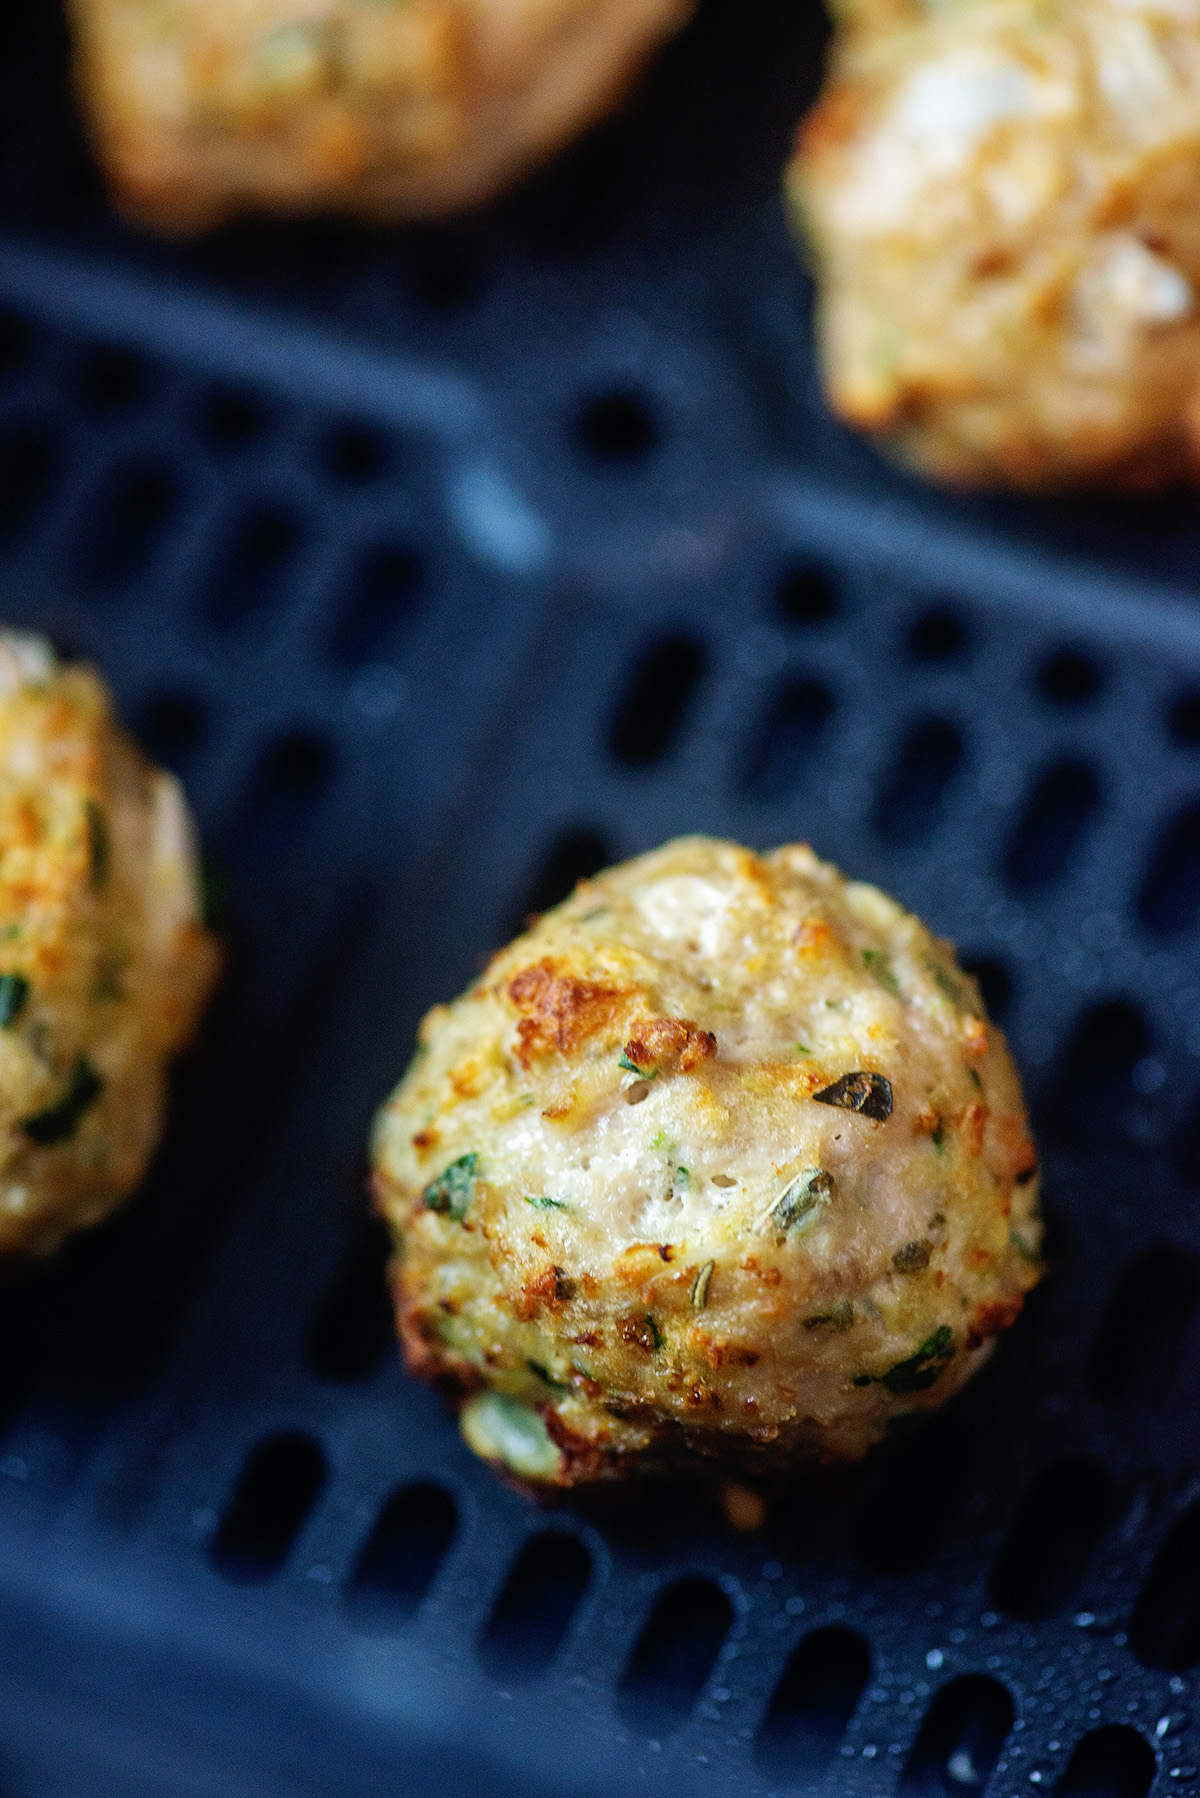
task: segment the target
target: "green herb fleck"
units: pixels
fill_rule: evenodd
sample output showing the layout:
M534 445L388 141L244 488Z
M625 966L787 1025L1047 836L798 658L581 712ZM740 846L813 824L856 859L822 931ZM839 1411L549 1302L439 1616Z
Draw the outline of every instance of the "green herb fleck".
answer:
M1020 1256L1032 1266L1039 1267L1043 1265L1043 1258L1039 1252L1023 1235L1019 1229L1014 1227L1010 1229L1010 1242Z
M556 1391L565 1393L571 1390L570 1386L551 1375L547 1368L535 1360L527 1359L526 1366L545 1384L550 1388Z
M882 1377L882 1382L894 1396L928 1389L940 1376L946 1362L953 1358L953 1333L949 1325L942 1325L918 1347L914 1354L895 1364Z
M803 1170L790 1181L765 1215L761 1227L765 1230L774 1230L781 1236L806 1221L811 1222L818 1206L828 1203L832 1196L834 1185L832 1177L820 1167L810 1167Z
M977 1090L982 1090L982 1083L979 1073L973 1068L969 1070L970 1078Z
M655 1352L660 1352L664 1346L665 1339L656 1321L652 1315L647 1312L646 1323L653 1342Z
M656 1076L657 1069L652 1067L642 1068L632 1061L623 1050L617 1063L623 1070L637 1074L644 1078L652 1078Z
M803 1327L809 1330L830 1329L839 1333L843 1333L852 1327L854 1320L853 1304L847 1299L842 1298L835 1301L827 1312L812 1315L803 1319Z
M472 1197L476 1180L478 1157L474 1151L458 1158L447 1166L442 1173L427 1185L423 1193L423 1201L426 1208L449 1216L459 1222L464 1217Z
M898 999L902 997L900 986L892 969L890 957L882 951L868 949L861 952L864 965L873 975L881 986L892 996Z
M934 960L926 960L926 966L944 995L958 1008L964 1004L964 994L960 983L943 967Z
M111 863L111 840L107 817L99 805L89 797L85 802L85 816L89 857L90 879L94 891L102 893L108 882Z
M14 973L6 973L0 976L0 1028L10 1028L16 1023L25 1007L30 989L28 980L24 976Z
M814 1101L855 1112L880 1122L890 1117L893 1109L893 1090L889 1080L878 1073L856 1070L842 1076L828 1087L813 1095Z
M944 1153L946 1146L946 1136L944 1120L939 1117L937 1125L931 1134L930 1139L933 1146L938 1153Z
M709 1260L698 1270L690 1290L690 1301L694 1310L703 1311L707 1305L710 1284L715 1264L713 1260Z
M803 1056L810 1056L812 1052L811 1048L801 1042L798 1041L793 1044L794 1051Z
M611 908L607 903L590 907L587 911L582 913L577 921L582 923L591 922L608 912Z
M669 1152L676 1146L665 1130L660 1130L652 1139L650 1145L652 1150L660 1152Z
M686 1192L690 1186L690 1171L686 1166L680 1165L675 1168L673 1179L673 1187L680 1192Z
M906 1243L892 1255L892 1266L898 1272L904 1274L914 1274L924 1271L930 1261L932 1250L929 1241L913 1241Z
M537 1208L566 1210L570 1208L566 1200L546 1194L541 1195L524 1195L524 1203Z
M23 1120L21 1126L26 1135L41 1146L53 1146L69 1140L83 1116L103 1092L104 1082L85 1054L76 1058L64 1093L52 1106Z

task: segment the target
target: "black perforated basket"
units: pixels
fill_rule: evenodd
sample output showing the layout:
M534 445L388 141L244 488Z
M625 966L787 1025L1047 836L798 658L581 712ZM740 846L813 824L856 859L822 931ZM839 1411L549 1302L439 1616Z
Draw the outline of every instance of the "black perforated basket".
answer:
M100 662L144 743L183 775L226 886L231 970L203 1040L179 1075L172 1129L148 1186L128 1212L48 1266L8 1279L0 1319L0 1798L357 1798L368 1793L788 1793L1141 1798L1194 1788L1200 1755L1190 1714L1200 1647L1200 515L1194 500L1044 506L939 497L892 473L821 414L809 358L806 287L786 241L775 185L792 125L815 85L821 24L789 0L710 0L628 112L485 217L432 231L242 227L189 249L145 242L107 215L69 119L59 25L17 0L0 23L0 560L5 614ZM684 1487L536 1509L471 1460L439 1402L402 1376L391 1341L380 1237L363 1208L364 1145L371 1112L402 1070L420 1011L465 984L482 956L597 865L692 829L766 845L797 837L897 895L957 941L1011 1037L1034 1101L1046 1166L1053 1273L979 1381L921 1434L779 1500L761 1534L737 1538Z

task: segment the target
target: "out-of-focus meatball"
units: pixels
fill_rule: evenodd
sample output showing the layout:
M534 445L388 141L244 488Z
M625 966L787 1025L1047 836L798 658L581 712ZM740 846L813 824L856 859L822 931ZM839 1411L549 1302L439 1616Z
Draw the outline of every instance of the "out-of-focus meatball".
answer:
M565 143L611 107L655 48L687 19L695 0L150 0L73 0L79 83L100 157L124 211L172 232L198 229L248 209L294 213L342 210L383 221L436 216L479 203Z
M853 0L838 24L825 94L801 131L787 181L792 208L811 248L819 289L819 336L828 396L836 411L927 474L958 484L1052 489L1087 483L1142 490L1200 476L1200 16L1172 0L963 0L944 6L916 0Z
M677 841L595 878L501 952L464 996L426 1016L412 1067L376 1122L374 1156L377 1202L395 1231L394 1287L408 1364L459 1402L466 1441L522 1482L559 1486L707 1460L729 1472L770 1473L807 1458L855 1460L900 1416L937 1406L971 1375L1039 1276L1037 1165L1012 1060L950 948L872 886L848 882L802 844L759 857L733 844L696 837Z
M106 689L90 668L58 665L52 650L38 638L0 631L0 1254L51 1251L68 1233L101 1219L128 1195L144 1172L162 1128L167 1060L190 1036L216 973L218 951L199 919L197 878L189 817L176 780L148 764L114 718Z

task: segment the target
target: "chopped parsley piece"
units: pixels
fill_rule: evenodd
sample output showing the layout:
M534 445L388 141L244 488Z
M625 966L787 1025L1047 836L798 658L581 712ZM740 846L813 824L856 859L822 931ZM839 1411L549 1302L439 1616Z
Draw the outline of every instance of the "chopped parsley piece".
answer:
M982 1090L982 1082L979 1073L973 1068L969 1070L969 1076L977 1090Z
M940 1117L937 1124L930 1137L931 1142L936 1151L943 1154L946 1145L945 1128L945 1122Z
M526 1366L544 1383L553 1390L560 1392L569 1392L571 1389L569 1385L556 1379L545 1366L531 1359L526 1359Z
M26 1135L41 1146L54 1146L70 1139L83 1116L103 1092L104 1082L85 1054L76 1058L64 1093L52 1106L23 1120L21 1127Z
M958 1008L964 1004L964 994L960 983L938 963L930 959L926 961L926 966L944 995Z
M701 1311L707 1306L710 1283L715 1265L714 1260L709 1260L698 1270L690 1290L690 1301L694 1310Z
M25 1007L30 989L28 980L24 976L14 973L6 973L0 976L0 1028L10 1028L16 1023Z
M661 1351L664 1346L665 1339L654 1317L648 1313L646 1317L646 1324L653 1341L655 1352Z
M1013 1226L1010 1230L1010 1241L1020 1256L1032 1266L1041 1267L1043 1258L1038 1251L1023 1235L1019 1229Z
M939 1378L946 1362L953 1358L953 1333L949 1325L940 1325L918 1348L912 1355L894 1365L882 1377L882 1383L895 1395L911 1393L927 1389Z
M632 1061L623 1050L618 1061L619 1067L626 1071L634 1073L646 1078L652 1078L657 1074L657 1069L652 1067L642 1068Z
M829 1311L809 1316L803 1320L803 1327L808 1330L831 1329L840 1333L847 1331L852 1327L854 1319L853 1305L850 1301L843 1298L835 1301Z
M569 1209L568 1203L564 1200L547 1194L541 1195L524 1195L524 1203L537 1208L546 1209L550 1208L564 1210Z
M892 1255L892 1266L898 1273L913 1274L921 1272L928 1266L932 1251L930 1242L914 1240L906 1243Z
M107 818L101 807L89 797L85 802L85 814L89 859L90 881L94 891L101 892L107 887L111 865L111 839Z
M876 1072L854 1071L846 1074L812 1097L817 1102L852 1111L881 1122L890 1117L893 1109L893 1090L889 1080Z
M764 1224L783 1234L810 1218L818 1206L829 1202L833 1192L834 1183L832 1177L820 1167L811 1167L803 1170L787 1185L766 1214Z
M810 1056L812 1052L811 1048L802 1042L797 1041L792 1045L795 1052L803 1056Z
M673 1178L673 1186L681 1192L689 1190L690 1184L690 1170L685 1166L680 1165L676 1167Z
M885 952L868 949L861 952L863 964L889 994L898 999L902 997L901 990L892 968L890 958Z
M449 1216L459 1222L465 1215L473 1193L477 1175L478 1155L470 1151L449 1164L442 1173L424 1188L423 1201L426 1208Z
M652 1139L650 1144L651 1150L662 1152L670 1152L675 1146L673 1142L666 1131L660 1130Z

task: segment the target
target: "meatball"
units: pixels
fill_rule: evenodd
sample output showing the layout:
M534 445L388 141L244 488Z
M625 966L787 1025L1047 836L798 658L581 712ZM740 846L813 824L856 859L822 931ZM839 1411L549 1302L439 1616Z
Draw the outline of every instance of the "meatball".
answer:
M122 209L141 221L172 231L193 231L249 209L293 213L339 210L382 221L438 216L479 203L560 147L615 104L644 61L691 14L692 0L318 0L73 0L78 82L98 152Z
M103 682L86 666L59 666L49 645L34 637L0 631L0 1254L50 1251L67 1235L108 1215L138 1184L164 1121L166 1062L191 1034L216 972L218 951L199 919L198 883L189 817L176 780L148 764L116 721Z
M786 183L797 225L807 234L818 283L818 335L832 408L922 472L955 484L1050 490L1088 484L1143 491L1200 476L1200 14L1166 0L968 0L937 7L918 0L855 0L839 23L825 92L801 132Z
M458 1402L467 1443L521 1482L549 1488L707 1461L718 1474L768 1474L805 1460L854 1461L900 1417L937 1406L971 1376L1039 1276L1038 1172L1017 1077L1003 1041L949 947L874 887L848 881L802 844L760 857L730 842L684 838L592 879L500 953L466 994L424 1018L414 1063L377 1120L373 1153L377 1202L395 1232L394 1289L407 1364Z

